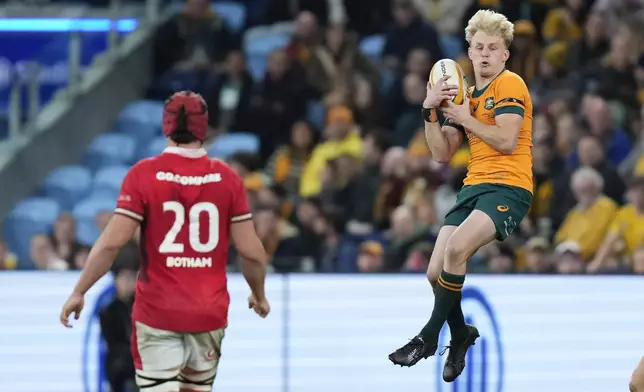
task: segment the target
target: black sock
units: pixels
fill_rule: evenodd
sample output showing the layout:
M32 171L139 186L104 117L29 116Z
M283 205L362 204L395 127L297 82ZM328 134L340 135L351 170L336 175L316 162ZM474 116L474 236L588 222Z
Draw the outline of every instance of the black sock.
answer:
M462 289L465 277L464 275L455 275L448 273L443 270L439 279L435 291L435 301L433 311L430 319L426 326L421 330L420 335L426 343L433 344L437 344L440 331L455 304L460 301Z
M465 330L466 325L461 305L462 293L461 291L456 302L450 311L447 317L447 322L449 326L452 338L454 338L458 340ZM432 287L435 293L437 282L432 282Z

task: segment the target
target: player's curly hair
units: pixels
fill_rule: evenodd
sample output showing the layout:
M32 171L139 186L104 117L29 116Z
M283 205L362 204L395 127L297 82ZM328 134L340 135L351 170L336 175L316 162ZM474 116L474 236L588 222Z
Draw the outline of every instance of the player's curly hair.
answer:
M505 15L491 10L480 10L473 15L465 29L465 38L469 45L471 42L472 38L478 31L482 31L489 35L498 36L502 38L507 48L509 48L514 36L514 27L513 23L509 21Z

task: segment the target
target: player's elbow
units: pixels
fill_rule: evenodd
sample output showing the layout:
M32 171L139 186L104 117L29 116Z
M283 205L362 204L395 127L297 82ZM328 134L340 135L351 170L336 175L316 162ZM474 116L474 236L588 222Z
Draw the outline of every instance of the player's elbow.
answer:
M515 140L508 140L501 144L498 149L500 153L507 155L511 154L516 150L517 146L517 141Z
M510 137L503 138L497 146L497 150L503 154L512 154L516 150L518 143L518 132L514 132L508 136Z
M448 154L444 154L446 153L442 154L439 154L433 155L434 160L439 163L443 164L444 163L449 163L452 157Z
M254 225L252 220L246 220L248 221L238 222L231 225L231 236L236 249L243 261L258 263L266 263L266 259L267 259L265 250L255 231Z

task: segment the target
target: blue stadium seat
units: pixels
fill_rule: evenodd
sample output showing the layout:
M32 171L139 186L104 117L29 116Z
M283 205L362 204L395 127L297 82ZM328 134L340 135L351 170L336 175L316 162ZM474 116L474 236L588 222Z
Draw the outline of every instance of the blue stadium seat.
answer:
M307 120L314 125L319 128L323 128L325 123L326 109L323 102L309 102L307 109Z
M42 185L42 191L45 196L55 199L63 210L71 210L75 203L87 195L91 185L91 173L89 169L83 166L72 165L58 168L51 172Z
M246 22L246 16L247 10L244 5L232 2L216 2L213 6L215 13L222 17L226 21L228 25L233 31L238 32L242 30L245 26Z
M163 103L155 101L148 101L144 100L130 103L120 113L117 120L117 127L118 131L134 136L137 141L137 147L140 147L148 142L152 137L160 135L161 131L163 107Z
M360 50L374 61L379 62L385 45L385 36L380 34L379 34L366 37L361 41L360 46Z
M99 235L99 230L96 225L95 218L98 213L104 211L113 211L116 206L116 199L111 197L101 196L92 196L94 197L87 198L78 203L73 210L73 214L77 222L77 237L79 242L86 245L91 245L95 242Z
M258 153L260 145L259 138L255 135L248 133L230 133L222 136L215 140L215 141L208 149L208 156L220 158L227 158L238 152L247 152Z
M121 185L129 169L128 166L116 165L102 168L95 174L92 190L92 196L95 197L99 195L104 195L104 196L116 199L120 191Z
M258 36L251 40L245 42L244 44L246 53L249 55L257 55L259 54L267 56L273 51L287 46L291 39L290 35L283 33L276 33L268 32L267 34Z
M267 30L265 33L259 34L254 34L253 38L244 41L245 51L248 59L247 63L249 71L255 80L262 80L266 71L268 61L268 57L273 51L287 46L291 39L291 35L284 33L276 33Z
M127 122L154 124L161 126L163 110L163 103L157 101L141 100L139 101L131 102L120 112L118 119L118 123Z
M145 149L141 149L141 154L139 155L139 159L150 158L148 157L153 157L162 153L167 146L167 139L164 137L160 137L158 138L152 139L149 143Z
M85 165L95 172L100 168L106 166L114 165L131 164L135 162L136 156L137 141L134 135L115 133L107 133L100 135L93 140L88 148L83 161Z
M26 199L17 204L6 220L4 227L5 237L10 247L17 255L22 265L30 265L30 261L29 249L31 237L37 234L48 234L51 230L53 224L62 210L57 201L53 199L44 197L35 197Z

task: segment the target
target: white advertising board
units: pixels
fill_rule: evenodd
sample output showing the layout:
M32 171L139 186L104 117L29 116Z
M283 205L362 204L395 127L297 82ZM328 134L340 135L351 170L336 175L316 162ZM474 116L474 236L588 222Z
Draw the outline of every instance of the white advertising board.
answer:
M468 366L458 382L448 385L439 380L444 358L430 358L409 369L392 366L387 357L388 353L403 344L423 326L431 312L433 297L423 275L313 275L271 276L266 285L272 308L272 314L263 321L246 308L248 290L242 276L232 275L229 280L232 301L229 324L215 390L219 392L357 392L397 391L413 388L437 392L615 392L627 390L631 372L644 353L644 280L640 277L472 276L467 279L463 303L465 315L480 329L481 337L468 355ZM16 392L107 392L100 389L100 331L92 312L102 294L108 296L112 281L104 279L87 295L85 312L69 331L58 324L58 310L77 278L77 273L33 272L2 272L0 276L0 377L5 391ZM448 344L449 336L443 336L443 345Z

